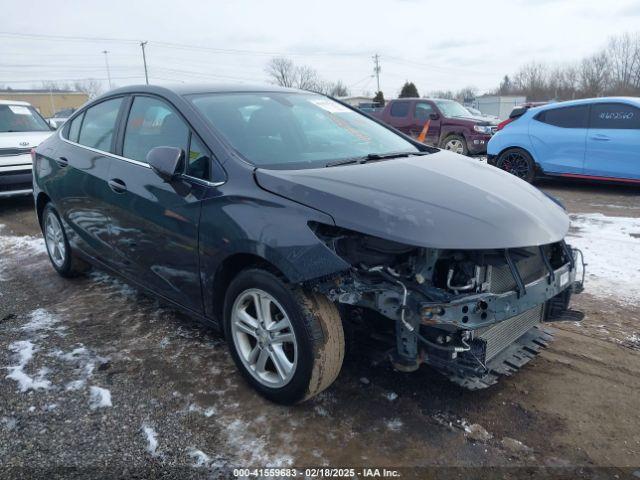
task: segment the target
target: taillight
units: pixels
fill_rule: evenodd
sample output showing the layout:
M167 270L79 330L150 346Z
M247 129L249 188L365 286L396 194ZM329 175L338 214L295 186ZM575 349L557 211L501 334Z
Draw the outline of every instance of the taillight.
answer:
M32 157L32 162L35 163L36 157L36 152L35 148L32 148L30 151L31 159Z
M498 124L497 129L499 131L501 130L516 119L517 117L515 118L509 118L503 121Z

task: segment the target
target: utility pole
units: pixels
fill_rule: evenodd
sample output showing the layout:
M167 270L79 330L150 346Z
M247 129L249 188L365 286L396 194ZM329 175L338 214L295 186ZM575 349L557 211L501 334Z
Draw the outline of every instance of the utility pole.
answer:
M148 42L149 41L142 41L141 40L140 45L142 49L142 53L144 66L145 78L147 86L149 83L147 66L145 50L145 47Z
M380 58L378 54L373 55L374 65L374 73L376 77L377 85L377 92L381 91L380 90L380 85L379 76L381 69L379 59L380 61Z
M112 84L111 80L110 71L108 60L108 53L110 53L106 50L105 50L102 52L105 56L105 60L107 75L108 79L109 89L112 89Z

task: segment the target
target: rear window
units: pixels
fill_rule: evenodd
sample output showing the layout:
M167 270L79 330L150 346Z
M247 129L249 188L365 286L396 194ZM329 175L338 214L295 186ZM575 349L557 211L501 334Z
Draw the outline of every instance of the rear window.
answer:
M33 107L22 105L0 105L0 132L19 132L42 131L47 131L52 130L47 123Z
M602 104L598 103L591 106L591 121L590 128L597 129L640 129L640 109L630 105L621 103L606 103Z
M587 128L588 124L589 105L579 105L579 106L563 107L543 111L536 115L535 119L541 122L551 125L563 128Z
M114 98L116 99L107 100L87 109L84 114L84 118L79 135L78 143L85 146L94 148L108 152L112 152L112 141L115 129L118 113L122 102L122 98Z
M401 102L393 102L391 106L390 113L391 117L404 117L408 116L410 106L410 102L405 102L399 101Z

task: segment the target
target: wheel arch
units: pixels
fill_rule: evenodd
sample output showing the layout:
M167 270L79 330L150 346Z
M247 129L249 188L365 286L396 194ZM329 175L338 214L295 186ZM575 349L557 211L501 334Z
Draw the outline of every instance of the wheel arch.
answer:
M36 211L39 225L42 225L42 214L46 205L51 202L50 198L45 192L41 192L37 195L36 202Z
M266 270L279 277L288 280L287 276L278 268L275 265L259 255L252 253L235 253L226 257L219 265L214 275L213 282L213 295L212 299L213 303L213 312L216 318L221 321L223 312L224 300L228 287L231 282L240 272L249 268L260 268Z

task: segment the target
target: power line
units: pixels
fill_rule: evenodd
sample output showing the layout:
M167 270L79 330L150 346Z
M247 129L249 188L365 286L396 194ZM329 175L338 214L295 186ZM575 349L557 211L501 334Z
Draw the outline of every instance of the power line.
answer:
M112 86L111 78L108 60L108 53L110 53L106 50L105 50L102 52L105 56L105 60L107 75L109 87L111 90Z

